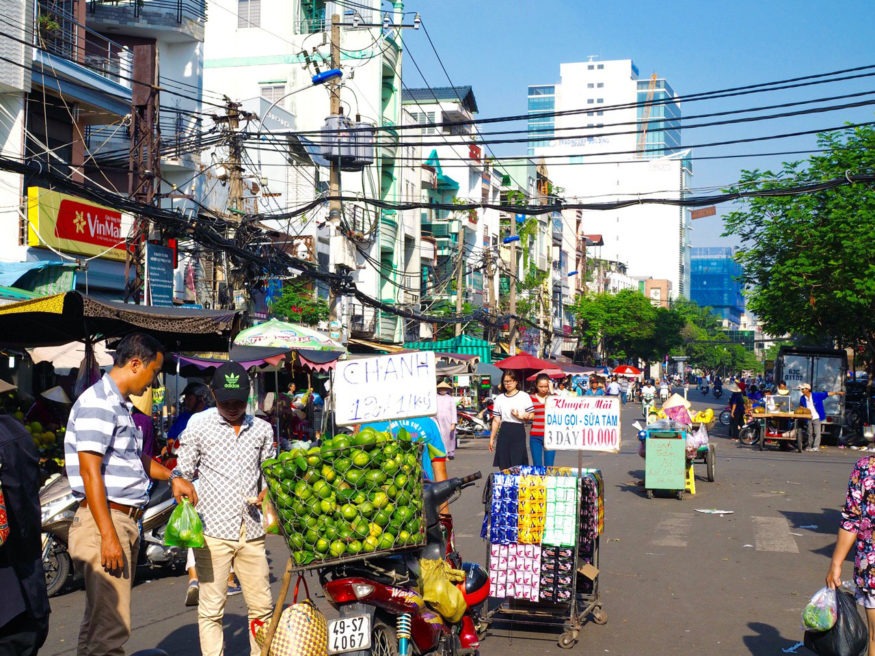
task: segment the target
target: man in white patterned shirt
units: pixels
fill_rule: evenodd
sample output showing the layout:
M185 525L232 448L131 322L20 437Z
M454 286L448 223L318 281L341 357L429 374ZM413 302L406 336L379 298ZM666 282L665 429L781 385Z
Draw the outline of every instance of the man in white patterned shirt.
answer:
M137 522L148 499L149 479L171 480L174 495L178 501L185 495L197 504L197 494L189 480L171 476L171 472L143 452L143 438L132 417L130 395L141 395L162 369L164 349L160 342L147 334L133 333L123 338L117 346L112 370L82 394L72 408L64 441L66 470L73 495L81 501L69 531L69 552L76 566L83 570L86 592L85 612L79 635L77 656L124 655L124 646L131 633L131 588L139 551L139 533Z
M218 406L193 415L181 436L177 465L172 475L188 478L198 471L201 503L197 506L204 524L205 548L194 549L199 582L198 621L201 651L204 656L220 656L224 653L223 618L227 592L227 579L232 563L240 583L250 619L268 620L273 609L260 507L267 489L263 486L260 464L274 455L272 427L266 422L245 412L250 386L247 372L239 363L229 362L216 369L210 385ZM260 649L250 634L251 656L260 655Z

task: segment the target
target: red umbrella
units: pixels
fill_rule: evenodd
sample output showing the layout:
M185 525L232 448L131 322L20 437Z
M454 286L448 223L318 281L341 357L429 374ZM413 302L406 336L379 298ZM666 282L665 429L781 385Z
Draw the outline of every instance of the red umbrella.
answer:
M620 375L632 375L636 376L642 373L639 369L631 365L621 365L613 369L612 373Z
M527 377L525 380L530 382L535 380L539 375L544 374L552 378L563 378L568 375L563 371L555 368L550 368L548 369L543 369Z
M495 363L495 366L503 370L529 370L556 369L556 363L543 360L526 353L520 353Z

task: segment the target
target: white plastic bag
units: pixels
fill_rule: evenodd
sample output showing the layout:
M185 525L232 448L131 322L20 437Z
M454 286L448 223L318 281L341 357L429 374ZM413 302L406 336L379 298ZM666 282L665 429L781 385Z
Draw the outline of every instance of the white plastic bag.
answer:
M700 424L699 428L695 432L687 433L686 444L687 457L694 457L699 448L708 444L709 440L708 432L704 424Z
M836 590L823 587L814 594L802 612L802 626L805 630L822 632L831 629L835 624L837 617L837 609Z

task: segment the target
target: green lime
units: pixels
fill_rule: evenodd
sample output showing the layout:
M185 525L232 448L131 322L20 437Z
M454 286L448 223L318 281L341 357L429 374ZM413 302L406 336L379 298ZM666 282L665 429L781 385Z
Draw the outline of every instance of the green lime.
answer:
M376 508L381 509L386 507L389 502L389 498L385 491L377 491L370 495L370 500Z
M292 461L288 460L283 464L283 471L286 476L294 476L298 470L297 463Z
M349 448L351 442L349 438L343 435L333 437L333 442L335 450L338 451Z
M365 517L371 517L376 511L375 507L370 501L361 502L357 507L360 514Z
M413 516L413 510L406 506L399 506L394 513L393 518L403 523L409 521Z
M300 519L300 524L306 528L318 528L319 522L317 516L307 514Z
M414 518L406 523L404 527L408 532L414 535L419 535L421 531L421 520L418 518Z
M386 477L391 477L398 473L400 468L398 463L393 459L386 459L381 466L382 471L388 476Z
M313 491L318 497L322 499L326 499L332 495L333 491L329 483L324 480L320 479L313 483Z
M317 467L322 464L322 460L321 456L317 454L307 456L306 460L308 467Z
M337 458L334 462L334 469L338 472L342 474L348 471L352 465L352 461L350 458L343 457Z
M353 533L356 537L361 538L367 538L370 534L370 529L369 525L367 521L357 521L353 526Z
M348 553L353 554L357 554L361 552L363 547L362 543L358 540L352 540L347 544L346 549Z
M308 484L304 481L298 481L294 487L294 493L297 498L303 501L305 501L312 496L312 490Z
M329 438L322 441L320 445L320 453L324 455L326 453L334 449L334 442L332 438Z
M339 540L335 540L330 543L329 552L332 557L341 557L347 550L347 545L343 541Z
M348 526L342 526L338 528L338 536L340 540L348 541L353 538L353 533L352 529Z
M372 552L376 550L379 546L379 542L377 538L369 535L362 541L363 546L362 548L364 552Z
M281 462L285 462L294 458L293 452L289 451L284 451L286 452L281 452L277 458L277 460Z
M353 443L358 446L368 446L375 445L377 441L377 431L370 427L366 427L360 431L360 432L353 436Z
M277 505L285 508L290 508L293 501L293 498L289 495L283 492L279 492L276 496Z
M261 463L262 470L264 470L268 468L272 468L272 466L278 463L278 459L274 458L268 458Z
M386 487L385 491L388 497L392 499L395 499L398 493L398 489L393 483Z
M337 503L333 499L328 498L320 500L321 511L327 515L333 514L337 508Z
M330 525L325 527L324 534L326 539L333 540L337 539L339 536L339 532L335 525Z
M323 464L321 472L323 478L326 482L331 483L336 479L336 473L334 469L330 466L326 464Z
M384 532L378 539L378 545L379 549L390 549L394 547L396 542L395 536L390 533Z
M410 477L406 474L402 473L396 476L394 480L394 484L399 490L404 489Z
M336 490L337 497L342 501L349 501L358 493L355 489L348 486L345 488L340 488Z
M399 445L393 442L391 442L382 447L384 455L388 458L392 458L401 451L400 450Z
M370 462L370 457L367 452L359 449L352 451L351 458L353 464L357 467L363 467L367 466Z
M379 487L386 479L386 475L381 469L372 469L366 473L365 478L366 485L371 489Z
M304 548L305 543L303 535L297 532L289 532L288 537L289 546L293 550L300 550Z
M341 506L340 511L341 516L347 521L351 521L355 519L359 516L359 512L358 508L354 505L348 503Z
M311 497L306 503L307 509L307 513L312 516L317 516L321 514L321 499L315 497Z
M375 514L372 521L382 527L387 526L391 520L391 516L382 509Z
M311 469L306 469L302 476L303 481L304 481L311 485L317 481L321 479L321 473L319 469L315 468Z
M351 501L356 504L363 503L368 500L364 492L356 489L356 492Z
M294 469L290 468L289 462L285 464L284 468L287 474L294 474L296 470L302 472L307 470L308 466L307 460L303 456L299 456L294 459Z
M345 478L348 483L354 487L358 487L359 483L364 479L365 473L362 469L351 469L345 473Z
M403 507L407 507L411 503L412 499L411 495L406 491L401 491L397 496L395 501L399 508Z
M369 535L376 537L378 537L382 534L383 530L377 523L371 522L369 525Z
M408 431L404 428L401 428L395 436L399 443L411 443L412 437Z
M327 539L323 538L319 538L316 542L314 546L316 552L321 553L327 553L329 549L330 543Z
M304 540L307 545L315 545L320 538L319 534L316 530L311 528L306 531L303 536Z

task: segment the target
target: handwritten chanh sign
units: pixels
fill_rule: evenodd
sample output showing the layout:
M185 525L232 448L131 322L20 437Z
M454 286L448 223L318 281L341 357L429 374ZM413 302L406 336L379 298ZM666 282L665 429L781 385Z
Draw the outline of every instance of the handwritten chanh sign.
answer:
M620 420L620 398L611 396L572 397L551 396L547 400L545 410L545 424L544 445L546 450L567 450L619 452L621 431Z
M384 420L436 415L437 409L435 352L423 351L348 360L337 364L333 391L335 400L336 424L347 425Z

